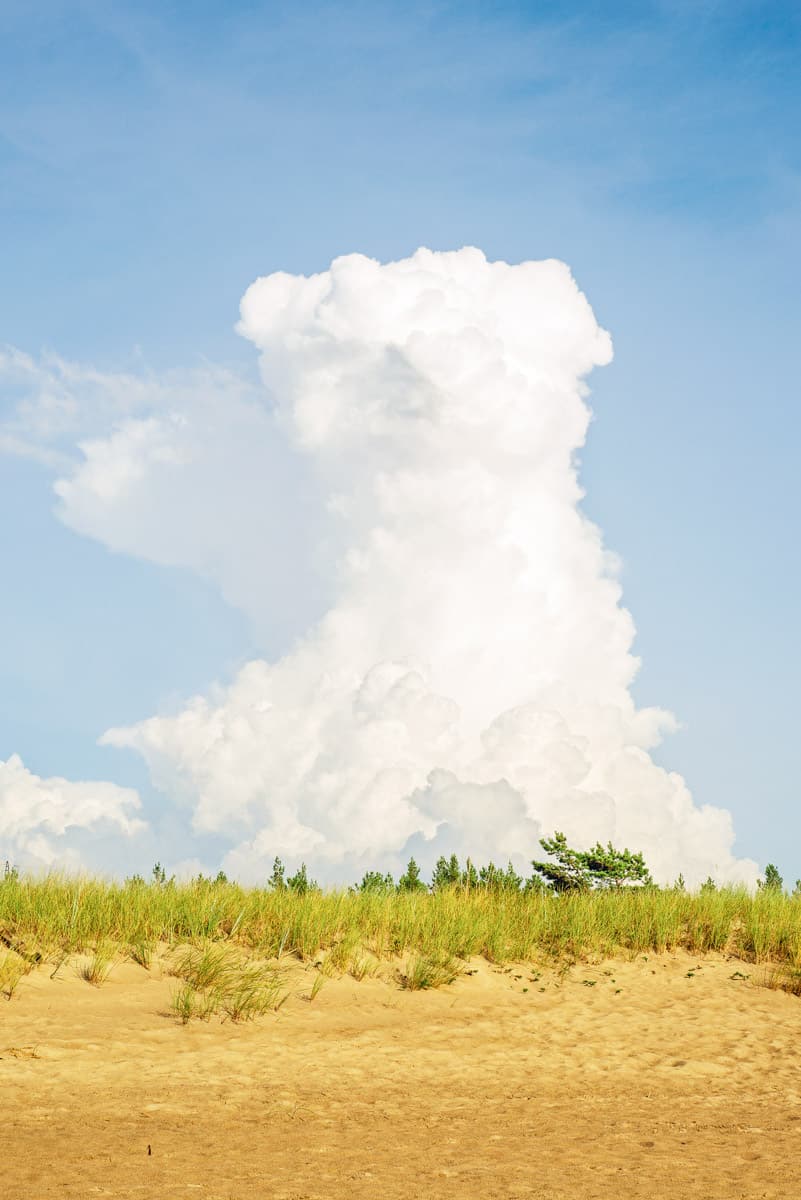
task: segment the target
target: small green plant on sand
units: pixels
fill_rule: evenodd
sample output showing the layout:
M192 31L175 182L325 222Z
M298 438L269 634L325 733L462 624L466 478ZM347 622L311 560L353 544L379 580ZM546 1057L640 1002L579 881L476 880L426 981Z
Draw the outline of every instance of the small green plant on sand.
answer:
M182 1024L188 1024L190 1020L195 1019L207 1021L220 1010L220 994L215 990L207 992L195 989L189 984L184 984L173 993L170 1003L171 1011L180 1019Z
M196 1001L198 994L190 984L184 984L173 993L170 1003L170 1008L183 1024L187 1024L197 1013Z

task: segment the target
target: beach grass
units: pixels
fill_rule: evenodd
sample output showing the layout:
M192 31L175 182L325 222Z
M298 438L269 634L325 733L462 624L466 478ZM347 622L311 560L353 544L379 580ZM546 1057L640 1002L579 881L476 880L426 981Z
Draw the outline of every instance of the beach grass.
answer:
M247 1020L279 1009L288 996L281 969L276 964L253 961L240 947L229 943L210 942L197 946L183 947L173 958L169 970L180 982L171 999L172 1012L185 1024L192 1018L209 1019L214 1015L236 1022Z
M481 956L495 963L563 961L685 949L691 953L724 952L752 963L779 963L801 968L801 899L779 891L724 888L694 892L648 887L614 888L580 893L512 892L458 888L413 892L310 891L300 895L288 889L247 888L225 881L197 880L185 883L121 883L51 874L45 877L12 876L0 881L0 946L15 956L3 964L9 978L18 971L17 961L29 965L74 953L94 955L93 982L101 982L113 952L128 956L147 968L156 947L205 947L195 968L212 970L218 945L227 943L262 961L293 957L326 966L327 971L364 975L366 961L421 957L435 964ZM203 990L204 982L188 978L187 985Z

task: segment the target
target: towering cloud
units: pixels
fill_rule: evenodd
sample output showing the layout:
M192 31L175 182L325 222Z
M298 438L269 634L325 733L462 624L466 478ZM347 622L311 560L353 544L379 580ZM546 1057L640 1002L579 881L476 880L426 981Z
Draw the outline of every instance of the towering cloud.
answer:
M657 767L648 754L674 720L659 709L636 709L629 690L638 665L630 650L635 630L599 531L581 512L575 455L584 442L590 415L582 377L611 358L611 343L562 262L491 263L475 248L452 253L420 252L387 266L354 254L309 278L279 273L256 281L242 300L240 332L258 347L269 407L246 410L271 428L261 441L230 437L225 470L215 477L225 512L227 485L236 490L238 465L280 437L325 499L329 608L283 658L250 663L215 699L196 698L180 714L108 731L103 741L144 754L157 786L192 808L194 828L229 840L226 867L243 876L262 876L276 853L312 863L326 875L398 860L411 847L427 858L447 849L526 862L542 833L562 828L577 843L608 839L642 849L658 876L751 878L755 866L733 860L731 819L725 811L695 806L682 778ZM91 533L116 502L105 473L121 458L120 431L84 447L85 462L57 486L66 520ZM269 625L273 589L292 568L293 548L276 551L232 525L227 533L240 556L241 605ZM124 434L127 479L181 471L176 432L141 423ZM270 507L295 529L294 495L272 485ZM179 434L184 448L205 437L189 411ZM247 569L268 557L267 570Z
M265 656L246 665L232 682L177 712L106 732L103 742L140 752L167 804L179 803L197 835L217 835L227 869L244 878L262 878L276 854L306 861L326 879L354 876L363 866L395 867L411 850L424 862L449 851L527 864L541 834L561 828L577 845L607 839L642 850L658 878L754 880L756 864L733 858L730 814L695 805L682 778L655 765L649 753L674 723L669 713L635 707L630 689L639 663L631 651L635 630L599 530L583 514L575 459L591 419L583 378L611 358L611 343L562 262L493 263L471 248L452 253L420 252L386 266L354 254L309 278L278 273L256 281L242 299L240 331L259 351L263 387L212 368L161 376L105 375L51 358L38 363L15 352L0 353L0 375L20 393L16 415L0 427L0 448L35 457L57 473L58 515L72 528L122 552L189 568L215 583L230 603L247 613ZM121 828L130 829L131 794L99 784L73 812L73 785L30 778L13 758L0 785L17 815L22 795L42 814L20 837L77 820L90 827L101 809Z

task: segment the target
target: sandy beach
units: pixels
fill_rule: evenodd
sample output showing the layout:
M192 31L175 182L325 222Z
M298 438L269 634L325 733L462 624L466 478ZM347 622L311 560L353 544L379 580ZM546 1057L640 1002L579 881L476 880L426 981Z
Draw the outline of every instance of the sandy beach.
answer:
M4 1117L3 1196L39 1200L51 1197L197 1197L206 1200L508 1196L561 1198L639 1197L789 1197L801 1190L801 1042L801 1001L753 984L762 969L720 957L694 958L681 954L574 966L567 973L473 962L474 973L439 991L405 992L389 979L328 979L310 1002L315 970L295 961L286 968L289 997L278 1013L244 1024L193 1021L183 1026L168 1009L177 982L158 961L151 970L120 961L99 989L78 977L79 960L32 973L0 1008L0 1079Z

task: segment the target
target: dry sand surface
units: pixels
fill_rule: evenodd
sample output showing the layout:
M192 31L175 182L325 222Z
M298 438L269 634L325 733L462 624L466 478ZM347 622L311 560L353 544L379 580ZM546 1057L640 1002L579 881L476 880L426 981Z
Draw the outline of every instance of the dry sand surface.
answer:
M679 955L573 967L566 976L517 968L503 971L479 960L477 973L437 992L403 992L391 981L331 979L309 1003L314 968L288 967L290 998L278 1013L247 1024L177 1023L167 1007L176 982L162 969L118 963L101 989L88 985L68 963L53 980L42 970L24 979L11 1002L0 1002L0 1080L4 1132L0 1190L3 1200L81 1197L241 1200L249 1198L547 1197L551 1200L604 1197L795 1197L801 1195L801 1000L753 985L758 969L730 960Z

